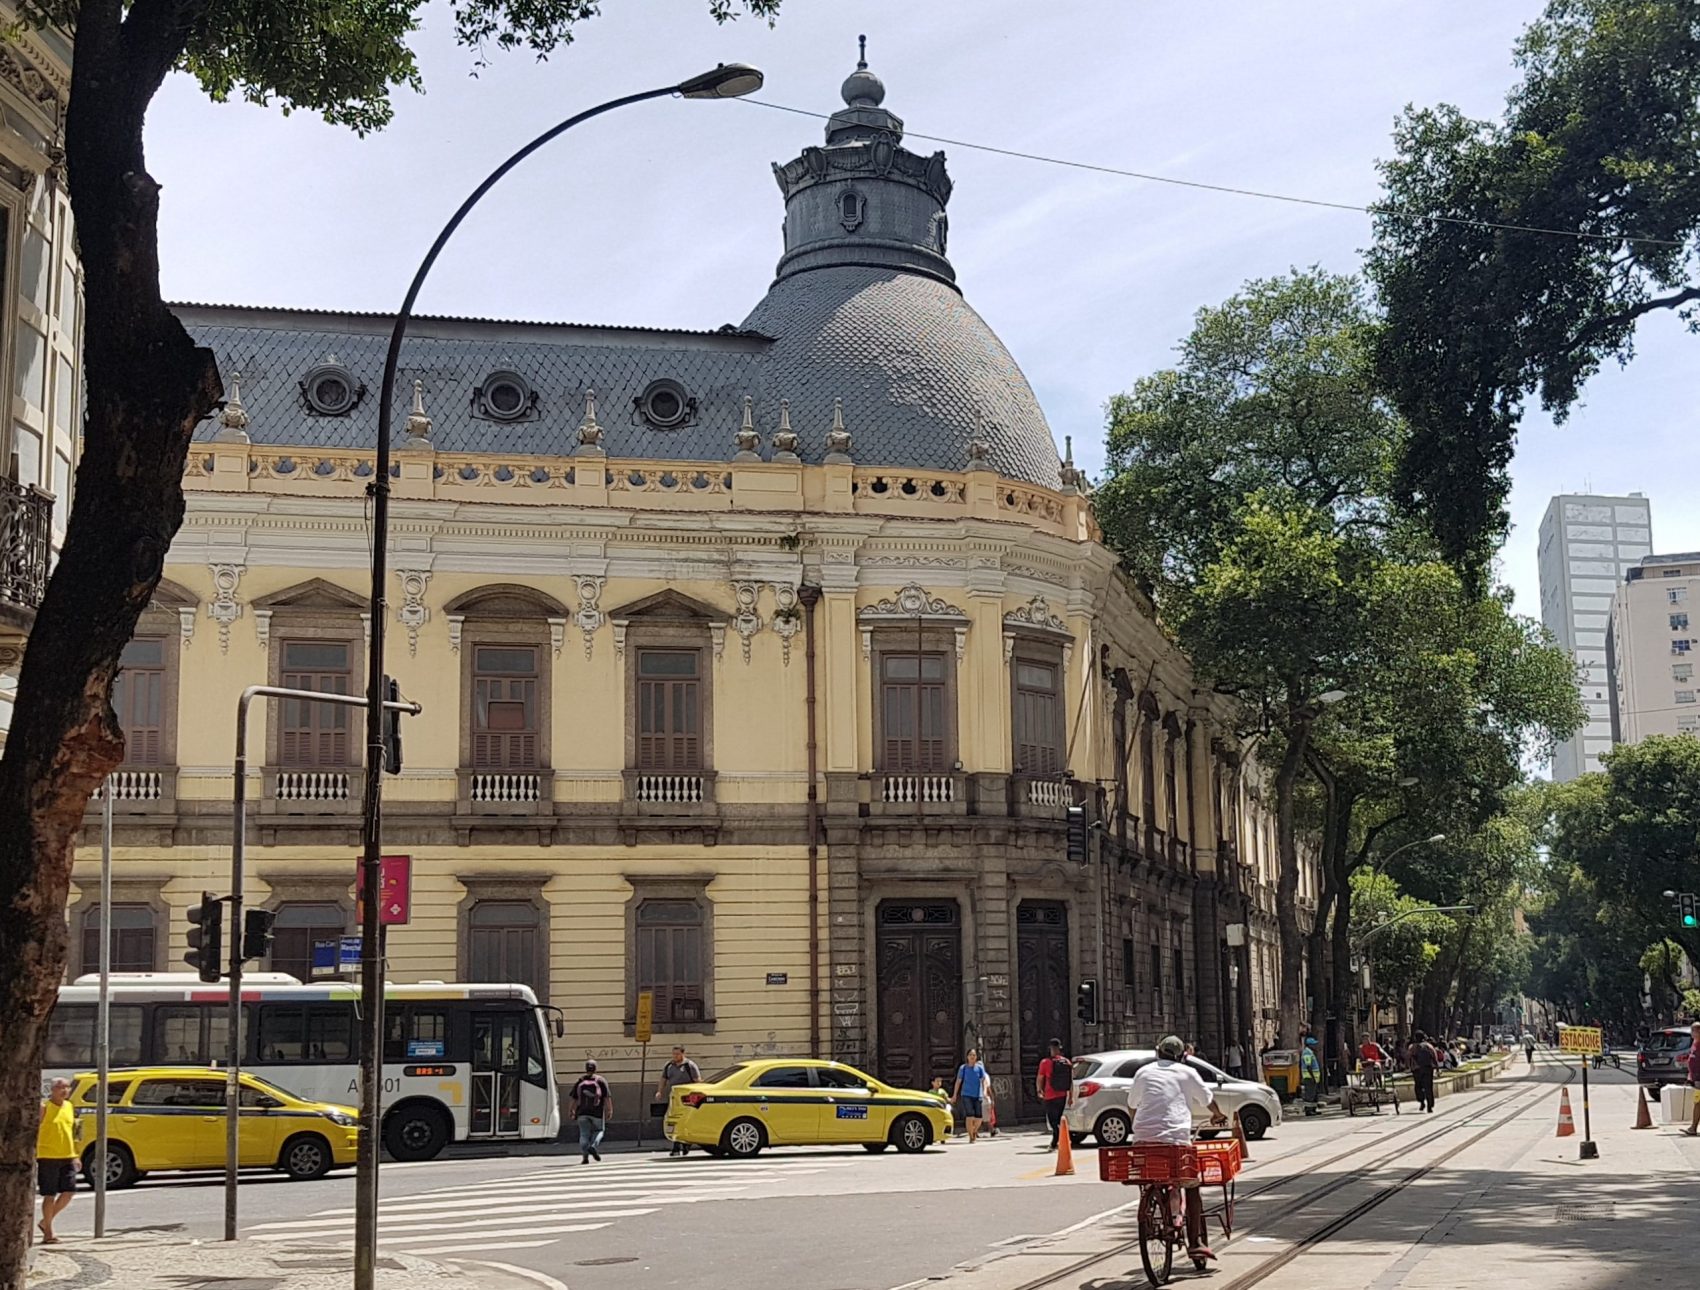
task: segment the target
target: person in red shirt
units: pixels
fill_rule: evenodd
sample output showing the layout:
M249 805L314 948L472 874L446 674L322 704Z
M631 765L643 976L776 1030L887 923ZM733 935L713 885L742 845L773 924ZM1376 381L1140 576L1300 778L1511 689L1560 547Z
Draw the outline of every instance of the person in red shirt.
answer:
M1073 1102L1072 1061L1064 1055L1061 1039L1052 1039L1049 1044L1049 1055L1040 1061L1036 1077L1036 1091L1043 1103L1047 1123L1051 1132L1049 1148L1056 1151L1066 1109Z

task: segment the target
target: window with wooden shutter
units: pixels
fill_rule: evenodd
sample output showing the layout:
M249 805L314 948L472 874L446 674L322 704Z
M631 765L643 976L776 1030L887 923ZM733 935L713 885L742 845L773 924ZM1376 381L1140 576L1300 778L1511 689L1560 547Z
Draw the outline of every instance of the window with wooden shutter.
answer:
M686 649L646 649L639 651L637 666L637 768L641 770L694 770L702 768L701 651Z
M1152 1007L1155 1012L1161 1013L1163 1008L1162 963L1160 946L1154 942L1150 947L1150 970L1152 994Z
M468 976L469 981L529 985L543 998L546 994L539 977L547 974L540 957L542 919L537 905L525 900L492 900L478 900L470 909L467 928Z
M1035 776L1059 775L1063 768L1060 697L1058 693L1059 669L1054 663L1017 657L1013 659L1014 679L1014 767L1017 773Z
M111 971L116 972L151 972L155 970L156 929L154 911L146 904L115 904L112 908L112 942ZM86 909L82 926L82 971L91 973L99 970L101 910L98 905Z
M948 720L947 665L943 654L885 653L880 656L881 676L881 720L882 770L889 772L942 772L951 768Z
M1179 839L1180 833L1177 756L1178 737L1171 736L1165 740L1165 826L1172 839Z
M539 764L539 648L531 646L476 646L472 679L472 766L478 769L536 769Z
M160 638L136 638L124 649L112 691L112 704L126 739L124 762L125 766L156 766L164 761L164 723L163 700L165 681L165 641Z
M1154 718L1141 713L1139 743L1140 749L1142 814L1145 827L1150 830L1156 826L1156 770L1155 763Z
M705 1015L704 911L699 901L683 899L645 899L638 905L636 921L636 991L652 991L655 1019L671 1023L701 1021Z
M268 964L269 970L286 973L304 982L311 981L315 943L321 941L339 942L348 930L348 913L335 903L311 901L286 901L276 906L272 945ZM332 963L339 962L339 956L333 956Z
M351 736L354 708L289 699L281 700L279 764L288 767L340 767L350 764L353 747ZM284 641L279 684L286 688L347 695L352 692L351 648L347 642L317 641Z

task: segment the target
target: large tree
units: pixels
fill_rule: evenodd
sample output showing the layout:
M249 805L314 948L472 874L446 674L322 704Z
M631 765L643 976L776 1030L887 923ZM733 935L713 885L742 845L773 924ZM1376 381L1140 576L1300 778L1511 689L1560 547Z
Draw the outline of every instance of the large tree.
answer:
M89 796L122 757L122 736L108 699L119 656L160 577L164 558L185 513L181 479L191 432L214 408L224 388L211 351L197 347L160 298L158 251L159 186L147 172L143 135L147 109L168 73L186 70L217 101L234 97L315 113L361 132L382 127L392 116L391 90L420 88L420 76L411 46L423 0L21 0L22 21L74 31L74 62L65 137L66 170L84 274L86 415L75 496L62 549L32 630L0 771L0 1288L19 1288L29 1223L40 1048L63 962L65 906L74 847ZM598 0L452 0L456 36L473 50L524 48L542 56L571 41L574 24L598 13ZM704 0L716 20L744 12L772 18L781 0Z
M1301 1019L1304 940L1298 917L1298 787L1326 701L1353 687L1361 670L1370 608L1378 599L1394 534L1388 487L1402 429L1375 385L1369 351L1375 321L1356 280L1314 270L1253 282L1221 306L1200 311L1175 368L1142 379L1109 403L1108 472L1096 502L1108 538L1156 601L1160 616L1210 684L1241 699L1249 728L1265 732L1264 754L1273 766L1279 860L1277 905L1281 935L1280 1036L1291 1045Z
M1367 268L1387 312L1377 357L1389 391L1412 430L1397 476L1403 502L1425 516L1449 558L1480 574L1504 532L1509 460L1526 402L1533 395L1561 421L1602 363L1630 360L1637 323L1652 313L1677 310L1693 329L1700 283L1700 8L1693 0L1552 0L1515 48L1521 75L1498 121L1473 120L1451 106L1408 110L1397 127Z

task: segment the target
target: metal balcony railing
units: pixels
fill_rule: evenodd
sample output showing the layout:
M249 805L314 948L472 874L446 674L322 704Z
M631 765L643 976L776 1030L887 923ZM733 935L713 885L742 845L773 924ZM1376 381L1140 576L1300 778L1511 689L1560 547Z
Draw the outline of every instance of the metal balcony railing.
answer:
M0 477L0 601L32 611L40 606L49 574L52 495L35 487Z

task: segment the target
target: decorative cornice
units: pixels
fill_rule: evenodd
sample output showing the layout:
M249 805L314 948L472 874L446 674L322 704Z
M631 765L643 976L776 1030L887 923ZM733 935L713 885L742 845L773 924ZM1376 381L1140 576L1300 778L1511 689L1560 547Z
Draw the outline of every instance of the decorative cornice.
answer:
M904 586L894 597L887 597L859 611L857 620L864 621L929 619L968 622L968 616L964 611L940 598L932 596L916 582Z
M1053 612L1044 596L1035 594L1026 604L1004 614L1003 619L1006 627L1018 630L1028 630L1068 636L1073 636L1067 623Z

